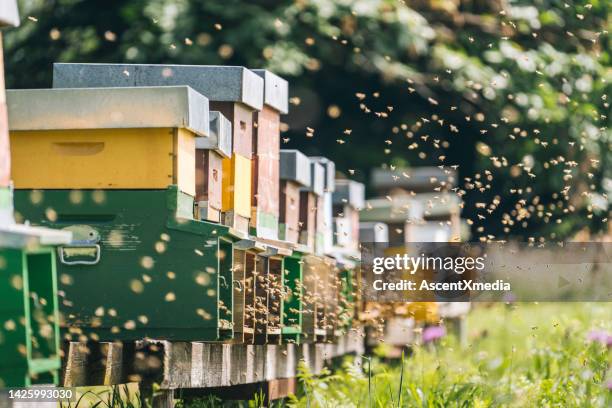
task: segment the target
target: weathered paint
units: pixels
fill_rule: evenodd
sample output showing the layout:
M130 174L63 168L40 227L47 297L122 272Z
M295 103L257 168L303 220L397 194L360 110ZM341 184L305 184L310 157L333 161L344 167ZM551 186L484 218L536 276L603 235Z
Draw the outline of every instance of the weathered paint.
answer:
M303 295L303 264L301 254L294 253L294 255L285 257L283 266L284 270L284 283L286 290L283 305L282 331L283 339L288 342L300 342L302 333L303 307L304 302Z
M33 190L19 190L15 192L15 210L33 223L59 228L75 225L89 225L100 234L100 261L95 265L73 265L59 264L60 288L64 294L60 306L64 329L79 329L88 334L95 334L102 340L133 340L145 337L173 340L189 340L214 341L227 338L232 328L231 308L232 285L227 284L231 276L228 246L222 241L228 232L226 226L193 220L193 198L179 191L175 185L165 190L44 190L33 194L38 198L32 202ZM48 220L49 209L53 210L54 217ZM225 251L225 257L218 257L220 249ZM220 298L227 310L220 307Z
M278 239L279 200L279 186L280 146L280 117L278 112L265 104L261 112L255 112L254 143L253 199L254 215L256 215L250 224L256 228L257 236L268 239Z
M55 256L52 248L22 249L5 249L0 249L0 299L0 321L4 323L0 328L0 356L0 387L19 387L39 383L57 383L60 364L59 342L60 343L56 272L55 267Z
M313 193L304 190L300 192L299 209L299 222L300 228L299 239L299 243L307 246L311 251L315 251L316 227L316 216L317 196Z
M250 202L251 200L251 177L252 171L251 164L251 160L239 154L234 154L231 159L223 159L222 186L223 184L222 197L222 210L225 212L232 211L236 214L247 219L250 218L251 210Z
M220 214L222 207L222 185L223 157L213 150L203 149L196 149L196 170L195 174L196 182L196 201L200 207L200 214L202 219L214 222L220 222Z
M300 229L299 225L300 219L300 185L295 182L286 180L288 181L281 181L280 194L280 198L279 202L280 206L279 227L279 238L292 243L298 243Z

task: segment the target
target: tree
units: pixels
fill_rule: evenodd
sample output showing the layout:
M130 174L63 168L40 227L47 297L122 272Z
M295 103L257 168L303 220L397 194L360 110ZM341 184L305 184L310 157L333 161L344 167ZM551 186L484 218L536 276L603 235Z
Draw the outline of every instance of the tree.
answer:
M562 1L440 0L403 2L395 0L254 0L248 1L146 0L32 0L22 3L22 16L28 16L22 27L7 34L7 80L9 87L26 88L50 86L51 62L128 62L241 65L268 68L290 80L292 103L283 145L330 157L344 173L367 182L370 168L383 165L457 165L461 180L459 193L465 200L463 216L472 220L475 235L486 239L517 235L538 240L566 238L587 227L593 231L606 230L611 188L609 110L610 70L610 2L576 0L570 5Z

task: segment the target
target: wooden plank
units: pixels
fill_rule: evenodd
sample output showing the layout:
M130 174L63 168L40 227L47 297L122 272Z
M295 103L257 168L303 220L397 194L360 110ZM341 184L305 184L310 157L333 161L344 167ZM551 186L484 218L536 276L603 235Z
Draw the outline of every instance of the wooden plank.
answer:
M295 378L299 361L303 361L313 374L320 374L325 364L334 358L349 352L361 352L363 347L359 331L354 330L338 339L339 344L323 343L267 345L192 342L146 341L125 344L115 343L94 343L90 344L75 342L67 344L65 371L63 383L65 387L121 384L128 381L140 382L143 392L150 392L152 383L159 383L162 390L190 389L194 391L198 389L223 388L247 384L267 383L274 380ZM170 404L170 397L165 395L159 398L160 404Z
M69 342L67 348L64 372L64 379L63 383L65 387L73 387L86 385L87 375L87 363L89 350L86 343L80 342Z
M123 376L123 344L120 342L101 343L102 355L106 357L104 358L105 366L103 384L106 385L111 385L123 383L124 374Z
M164 353L164 378L160 388L167 389L181 388L191 386L191 354L192 344L188 342L175 342L163 341Z

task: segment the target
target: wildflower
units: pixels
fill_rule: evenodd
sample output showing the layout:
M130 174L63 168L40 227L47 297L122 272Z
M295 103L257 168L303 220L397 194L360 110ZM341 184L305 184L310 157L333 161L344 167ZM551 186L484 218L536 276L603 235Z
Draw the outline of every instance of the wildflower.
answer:
M592 342L598 342L608 347L612 347L612 334L607 333L606 331L600 330L593 330L588 334L587 339Z
M423 344L424 343L429 343L434 341L445 336L446 335L446 331L444 327L442 326L429 326L423 330L422 337Z

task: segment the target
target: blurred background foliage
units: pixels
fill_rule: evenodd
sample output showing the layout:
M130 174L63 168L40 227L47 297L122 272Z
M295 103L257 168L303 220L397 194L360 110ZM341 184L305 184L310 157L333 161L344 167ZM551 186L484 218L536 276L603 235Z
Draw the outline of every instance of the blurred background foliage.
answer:
M6 33L7 85L11 88L51 87L52 62L109 62L241 65L267 68L290 80L291 112L285 119L283 146L331 158L345 175L367 183L371 169L378 166L456 165L459 172L459 191L465 201L463 216L471 220L474 237L497 239L512 235L538 240L574 237L579 231L593 233L607 230L612 176L610 169L611 144L609 92L612 75L610 56L611 1L607 0L417 0L413 1L385 0L20 0L22 27Z

